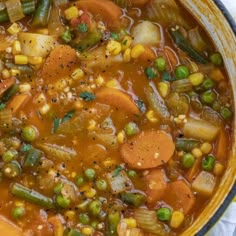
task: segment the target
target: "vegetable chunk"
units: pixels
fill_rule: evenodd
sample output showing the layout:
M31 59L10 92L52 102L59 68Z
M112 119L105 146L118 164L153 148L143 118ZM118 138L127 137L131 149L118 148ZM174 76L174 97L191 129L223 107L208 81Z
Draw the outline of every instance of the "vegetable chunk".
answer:
M21 236L22 234L22 230L17 226L5 218L6 217L0 216L0 230L2 235L15 236Z
M174 144L170 136L166 133L158 130L159 131L147 131L143 132L136 136L135 136L122 145L120 152L121 156L128 166L137 169L143 169L154 168L163 164L167 162L172 156L174 152L175 148Z

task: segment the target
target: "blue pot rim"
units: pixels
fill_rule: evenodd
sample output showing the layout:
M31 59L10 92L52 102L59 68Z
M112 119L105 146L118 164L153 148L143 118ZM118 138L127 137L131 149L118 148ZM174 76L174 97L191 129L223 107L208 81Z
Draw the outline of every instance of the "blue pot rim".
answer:
M212 217L203 227L196 235L197 236L204 236L217 222L223 214L232 201L233 199L236 195L236 184L234 184L231 190L227 196L224 201L216 212ZM221 11L225 17L232 29L236 37L236 23L235 21L224 5L221 1L222 0L214 0L214 1L217 6Z

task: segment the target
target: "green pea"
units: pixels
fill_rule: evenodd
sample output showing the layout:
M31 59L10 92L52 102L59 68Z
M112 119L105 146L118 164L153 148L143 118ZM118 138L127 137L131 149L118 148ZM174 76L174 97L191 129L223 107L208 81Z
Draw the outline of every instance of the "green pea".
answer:
M169 221L171 217L172 213L170 209L166 207L161 207L163 208L159 208L157 211L157 216L160 221Z
M201 101L204 103L209 105L213 104L216 99L216 95L214 91L210 90L209 90L205 91L205 92L201 94Z
M76 182L77 186L82 186L84 182L84 177L82 176L77 176L76 178Z
M158 75L158 74L154 68L150 67L149 67L147 68L146 68L144 72L147 78L151 80L152 79L156 78Z
M217 52L218 53L213 53L210 57L211 62L215 65L217 66L221 66L223 64L223 60L221 54Z
M183 65L180 65L176 67L175 71L175 75L177 79L183 79L188 77L190 73L190 72L187 66Z
M165 70L166 68L166 62L165 58L161 57L159 57L154 61L154 65L157 69L157 70L161 72Z
M215 159L214 156L210 155L206 156L202 161L202 166L203 170L210 171L212 171L214 167L215 163Z
M195 161L195 157L190 153L187 153L183 155L182 160L182 164L184 168L191 168L193 165Z
M60 194L63 186L63 183L58 183L54 188L53 190L55 194Z
M67 208L70 204L70 199L66 198L61 195L57 195L56 198L56 202L58 205L59 206L63 208Z
M223 119L227 121L231 119L233 115L233 112L229 109L231 108L226 107L222 107L220 110L220 114L223 118Z
M22 130L21 136L25 141L30 142L34 141L38 136L38 132L37 128L31 125L27 126L25 126Z
M111 32L111 33L110 37L115 40L119 40L120 38L118 34L114 32Z
M91 221L91 226L95 229L97 229L98 223L98 221L93 221L92 223Z
M79 214L79 220L82 224L86 224L85 225L89 223L90 219L88 215L83 213Z
M9 150L3 153L2 158L4 162L9 162L16 158L18 156L18 152L16 150L12 149Z
M132 170L129 170L128 172L128 176L131 178L135 178L137 175L136 171Z
M204 79L201 85L201 86L204 90L208 90L213 88L215 85L215 81L209 78L205 78L207 79Z
M17 207L16 207L13 209L11 214L14 219L18 219L22 218L25 214L25 208L21 206Z
M89 168L85 170L85 175L89 180L93 180L95 178L95 174L96 174L95 170L91 168Z
M94 216L99 216L100 213L102 209L102 203L100 201L96 200L92 201L89 205L89 212Z
M131 136L137 134L139 131L139 129L136 123L132 122L129 122L125 127L124 129L126 134L129 136Z
M107 189L107 184L106 180L102 179L101 179L97 181L96 182L96 186L98 189L99 190L103 191Z

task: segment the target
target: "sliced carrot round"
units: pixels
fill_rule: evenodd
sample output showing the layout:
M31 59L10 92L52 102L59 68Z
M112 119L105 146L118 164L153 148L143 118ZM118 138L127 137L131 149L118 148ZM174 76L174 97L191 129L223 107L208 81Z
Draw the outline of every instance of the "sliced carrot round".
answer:
M154 168L161 165L166 163L172 156L175 150L175 146L170 136L166 132L162 131L145 131L130 139L125 143L121 147L120 152L123 159L128 165L130 167L137 169L145 169Z

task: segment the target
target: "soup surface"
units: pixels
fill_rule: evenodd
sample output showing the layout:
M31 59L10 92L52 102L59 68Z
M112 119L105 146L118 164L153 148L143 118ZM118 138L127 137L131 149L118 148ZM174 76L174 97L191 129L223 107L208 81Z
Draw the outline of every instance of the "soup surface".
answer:
M65 0L40 0L36 3L32 0L6 0L0 11L0 56L0 168L1 172L0 225L1 231L4 235L51 236L79 236L83 235L108 236L178 235L191 225L212 197L227 166L227 158L231 145L232 120L233 116L231 87L224 69L222 57L215 49L207 34L186 11L171 0L113 0L80 0L76 2Z

